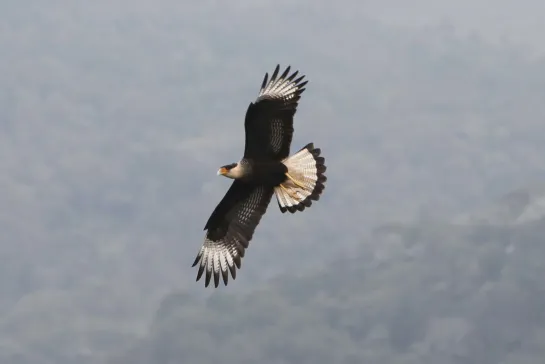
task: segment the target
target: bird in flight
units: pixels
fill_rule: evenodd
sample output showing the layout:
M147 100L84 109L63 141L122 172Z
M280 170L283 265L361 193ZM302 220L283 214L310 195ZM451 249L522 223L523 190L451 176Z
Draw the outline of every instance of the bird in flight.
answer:
M245 147L243 156L239 162L225 165L218 170L218 174L234 180L226 194L210 216L204 228L207 232L203 243L192 266L199 264L196 281L199 281L205 271L205 287L208 287L212 277L217 288L221 277L227 286L229 273L234 279L256 228L265 213L274 193L281 212L295 213L311 206L313 200L317 202L324 189L326 165L320 149L309 143L290 157L290 147L293 135L293 121L300 97L308 81L302 82L305 76L296 77L299 71L290 74L290 65L279 75L281 66L277 65L270 79L266 72L256 100L248 106L245 118Z

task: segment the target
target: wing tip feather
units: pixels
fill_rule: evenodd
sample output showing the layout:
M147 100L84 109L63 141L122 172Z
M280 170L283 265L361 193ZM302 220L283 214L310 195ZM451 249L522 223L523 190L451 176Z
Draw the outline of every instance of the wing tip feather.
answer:
M207 235L204 243L196 257L192 267L196 266L200 262L196 277L196 281L200 280L204 277L204 286L209 287L211 282L216 289L221 281L227 286L230 274L233 280L236 278L236 270L241 268L241 257L240 250L244 251L244 248L237 246L235 242L216 241L210 240Z
M280 69L280 64L277 64L270 78L268 76L268 71L265 75L256 102L263 98L285 98L290 103L297 103L301 94L305 90L304 86L308 83L308 79L302 82L306 75L302 75L298 78L294 80L294 78L299 74L299 70L295 70L290 76L289 74L291 70L291 65L288 65L279 77Z

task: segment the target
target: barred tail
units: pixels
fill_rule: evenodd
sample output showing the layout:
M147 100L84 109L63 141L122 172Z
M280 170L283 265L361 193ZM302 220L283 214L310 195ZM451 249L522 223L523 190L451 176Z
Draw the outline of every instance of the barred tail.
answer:
M288 169L288 174L295 182L288 178L280 185L274 189L279 206L282 213L289 212L303 211L306 207L310 207L313 200L318 201L325 187L324 184L327 179L324 174L326 170L325 159L320 156L321 150L314 147L313 143L309 143L295 154L286 158L282 162Z

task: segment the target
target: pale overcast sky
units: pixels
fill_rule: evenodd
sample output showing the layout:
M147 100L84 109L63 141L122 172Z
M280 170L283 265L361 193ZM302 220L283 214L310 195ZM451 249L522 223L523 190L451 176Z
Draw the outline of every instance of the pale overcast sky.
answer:
M413 0L409 1L399 0L370 0L362 2L362 7L371 15L389 24L398 25L422 26L444 22L452 24L460 34L475 32L487 40L497 43L507 41L530 45L537 54L545 54L545 44L542 39L545 32L545 2L540 0L524 0L520 1L504 0L462 0L458 1L442 0Z

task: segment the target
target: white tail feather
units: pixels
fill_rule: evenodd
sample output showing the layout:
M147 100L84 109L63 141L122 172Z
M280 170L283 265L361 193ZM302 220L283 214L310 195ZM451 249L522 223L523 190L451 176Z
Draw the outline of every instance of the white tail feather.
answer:
M320 156L320 149L314 147L312 143L310 143L293 155L282 161L286 166L289 174L297 183L288 178L279 186L275 187L275 193L281 212L288 211L292 213L296 211L303 211L305 207L310 207L313 200L318 200L324 188L323 182L327 179L324 174L326 168L324 164L324 158Z

